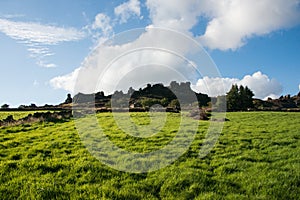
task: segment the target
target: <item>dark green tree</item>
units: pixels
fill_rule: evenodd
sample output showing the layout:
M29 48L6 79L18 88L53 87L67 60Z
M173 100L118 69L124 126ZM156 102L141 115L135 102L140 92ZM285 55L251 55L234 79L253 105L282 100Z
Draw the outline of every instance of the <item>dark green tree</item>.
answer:
M8 109L9 107L9 105L7 104L3 104L1 107L1 109Z
M67 98L64 103L67 104L72 103L73 100L71 94L67 94ZM100 94L100 93L99 92L99 94Z
M143 98L145 99L141 100L141 103L144 108L148 108L147 107L149 108L154 105L157 104L161 105L161 101L159 99L147 98Z
M244 108L245 110L249 108L253 108L254 107L253 100L254 94L246 85L245 90L243 96L243 102Z
M229 92L228 92L226 96L227 108L228 111L236 111L241 109L240 107L239 90L237 85L232 85L232 87Z
M164 98L160 100L160 104L164 107L167 107L169 103L169 100L166 98Z
M244 86L240 85L239 90L239 96L240 110L245 110L246 105L245 104L247 100L246 91Z
M233 85L231 89L227 94L226 96L227 106L227 110L230 111L244 111L248 109L249 108L253 108L253 98L254 94L253 93L247 86L245 87L241 85L239 88L237 85Z

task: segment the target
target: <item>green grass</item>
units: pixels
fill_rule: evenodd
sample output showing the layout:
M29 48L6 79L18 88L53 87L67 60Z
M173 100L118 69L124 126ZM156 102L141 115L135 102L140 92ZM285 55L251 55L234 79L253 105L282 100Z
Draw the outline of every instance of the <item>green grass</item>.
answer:
M62 123L39 123L27 124L10 127L0 127L0 191L1 199L161 199L299 199L300 189L300 113L254 112L246 112L244 113L227 113L227 118L231 121L225 122L223 130L216 145L208 155L202 159L198 157L200 148L208 126L209 122L201 122L194 141L187 152L172 164L159 170L147 173L137 174L118 171L103 164L91 155L82 143L72 120ZM149 152L159 149L174 139L178 128L178 114L169 114L166 123L158 133L149 138L144 138L129 136L121 129L117 127L110 113L100 113L97 118L108 138L120 148L135 152ZM151 123L147 113L132 113L133 122L146 125ZM188 125L184 130L189 131ZM0 117L4 114L0 113Z
M30 114L34 114L36 112L47 112L45 111L17 111L13 112L5 111L0 111L0 120L2 120L6 118L10 115L13 115L14 119L17 120L25 117L29 115Z

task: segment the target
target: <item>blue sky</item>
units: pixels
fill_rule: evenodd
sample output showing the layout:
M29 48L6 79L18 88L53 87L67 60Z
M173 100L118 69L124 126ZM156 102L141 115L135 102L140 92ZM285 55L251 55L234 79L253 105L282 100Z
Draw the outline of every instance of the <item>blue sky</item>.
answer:
M198 82L194 84L194 88L201 92L207 92L202 85L210 83L216 87L210 90L210 95L219 95L218 89L221 79L228 89L232 83L248 85L260 99L268 96L277 97L283 94L297 94L300 89L300 61L299 57L300 47L300 13L299 0L262 0L259 4L249 0L241 1L219 1L209 0L165 1L153 0L137 1L139 0L117 1L91 0L84 1L58 0L49 1L43 0L1 0L0 5L0 57L1 61L0 104L7 103L12 106L34 103L39 105L60 103L66 98L66 94L71 90L74 71L81 68L84 60L88 60L90 52L100 42L118 33L135 28L144 28L149 26L166 28L181 32L190 36L202 44L216 64L223 78L201 77Z

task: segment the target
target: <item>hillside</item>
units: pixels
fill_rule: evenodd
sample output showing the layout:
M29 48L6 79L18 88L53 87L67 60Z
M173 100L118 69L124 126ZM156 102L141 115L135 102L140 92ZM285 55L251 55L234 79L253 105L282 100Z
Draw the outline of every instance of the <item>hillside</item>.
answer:
M263 112L227 113L230 121L225 122L222 134L212 151L204 158L199 158L199 151L210 122L201 122L193 142L187 152L172 164L157 171L139 174L117 171L100 162L85 148L75 128L73 120L55 123L51 122L27 124L9 127L0 127L0 193L2 199L275 199L299 199L300 162L299 125L300 121L299 113ZM112 114L108 113L99 113L97 116L102 127L106 129L110 140L121 148L140 153L159 149L173 140L178 128L178 113L168 113L168 121L165 128L157 134L147 138L140 138L125 134L114 121ZM140 124L146 124L150 121L146 113L133 113L133 120ZM113 152L108 156L114 156ZM122 116L123 112L117 114Z

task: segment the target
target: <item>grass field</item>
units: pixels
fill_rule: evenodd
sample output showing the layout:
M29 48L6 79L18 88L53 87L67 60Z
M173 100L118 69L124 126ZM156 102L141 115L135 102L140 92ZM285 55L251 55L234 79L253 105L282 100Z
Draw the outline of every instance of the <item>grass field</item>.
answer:
M212 151L203 159L199 159L199 150L210 122L201 122L194 141L187 152L172 164L157 171L138 174L117 171L103 164L91 155L83 145L72 121L60 123L38 123L28 124L11 127L0 127L0 199L7 199L164 199L299 199L300 186L300 113L248 112L243 113L227 113L227 118L231 121L225 122L222 134ZM98 121L105 128L105 134L119 147L132 151L145 152L153 150L167 144L173 139L178 127L178 114L168 114L168 120L160 133L150 138L138 138L127 136L117 127L109 113L98 114ZM149 123L149 119L145 113L133 113L135 123L145 124Z
M36 112L46 112L48 111L44 111L40 110L42 111L18 111L14 112L4 111L0 111L0 120L4 120L6 118L10 115L13 115L14 119L17 120L18 120L27 116L30 114L34 114Z

